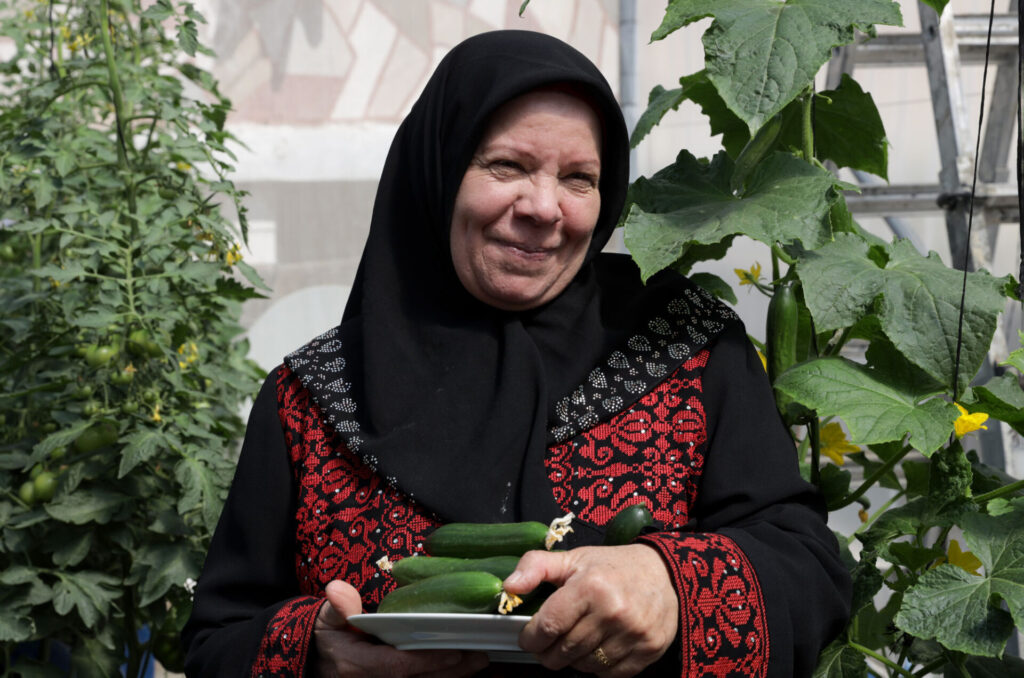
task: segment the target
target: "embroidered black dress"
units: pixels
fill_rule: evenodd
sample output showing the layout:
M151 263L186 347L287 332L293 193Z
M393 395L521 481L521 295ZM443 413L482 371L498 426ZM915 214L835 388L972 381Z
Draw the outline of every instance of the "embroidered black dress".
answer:
M550 520L571 510L577 516L569 546L599 543L608 520L625 505L644 502L659 526L640 539L660 552L681 603L677 642L645 676L809 676L821 648L842 628L848 613L850 583L819 497L799 476L795 449L776 413L767 377L735 314L681 277L668 272L643 285L629 257L601 254L624 203L628 160L627 134L616 102L596 67L564 43L537 33L502 31L471 38L448 53L397 134L378 189L370 235L342 324L298 350L270 375L255 402L235 478L196 591L194 611L185 633L189 676L300 676L308 669L312 630L328 582L341 578L359 590L368 611L395 585L374 563L415 555L429 531L447 521ZM490 113L514 96L554 83L570 83L602 118L601 213L583 269L559 297L539 309L509 314L486 306L461 289L451 265L446 236L456 190ZM494 663L489 675L509 675L517 669Z

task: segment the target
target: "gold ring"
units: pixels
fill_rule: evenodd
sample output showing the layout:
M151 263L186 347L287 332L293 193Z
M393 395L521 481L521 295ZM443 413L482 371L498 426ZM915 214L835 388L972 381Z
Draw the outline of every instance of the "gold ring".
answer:
M611 662L601 647L598 647L593 653L594 657L605 667L611 666Z

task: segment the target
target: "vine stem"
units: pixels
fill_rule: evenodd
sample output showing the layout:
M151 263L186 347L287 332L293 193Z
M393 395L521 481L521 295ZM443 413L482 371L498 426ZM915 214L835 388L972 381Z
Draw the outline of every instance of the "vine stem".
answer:
M855 491L835 503L828 506L828 511L834 511L842 508L857 500L884 475L894 467L913 449L908 446L895 455L890 459L886 461L868 477L864 481Z
M124 169L128 169L128 161L126 149L126 141L123 127L124 121L124 106L123 93L115 63L111 38L110 34L111 28L109 17L109 0L101 0L101 21L102 43L107 63L108 81L111 90L114 109L118 145L117 152L120 166Z
M866 647L852 641L847 640L847 646L875 659L884 664L893 671L907 678L916 678L914 674L898 665L890 659Z
M974 497L973 501L978 504L984 503L1019 490L1024 489L1024 479L1023 479L991 491Z

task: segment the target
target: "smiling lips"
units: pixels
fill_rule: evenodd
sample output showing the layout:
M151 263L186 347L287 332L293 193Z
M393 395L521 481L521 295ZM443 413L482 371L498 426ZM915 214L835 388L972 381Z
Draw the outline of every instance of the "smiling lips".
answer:
M555 252L558 248L552 247L534 246L502 240L494 241L502 248L511 252L514 256L533 261L538 261L542 260Z

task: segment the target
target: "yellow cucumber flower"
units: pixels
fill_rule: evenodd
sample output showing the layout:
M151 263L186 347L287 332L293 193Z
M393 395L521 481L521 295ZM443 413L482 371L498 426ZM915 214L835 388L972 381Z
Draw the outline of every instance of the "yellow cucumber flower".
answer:
M980 576L979 569L983 564L971 551L962 551L958 541L954 539L950 541L947 556L938 560L936 565L946 562L959 567L970 574Z
M761 276L762 267L759 262L755 262L749 270L741 269L733 269L740 281L739 285L756 285Z
M843 455L861 451L859 447L850 443L847 439L844 431L838 422L830 422L821 428L819 435L821 444L821 452L832 460L836 465L843 465L845 460Z
M961 414L954 422L954 428L956 436L959 439L965 435L980 429L988 430L984 423L990 415L980 412L969 414L965 408L958 403L954 403Z

